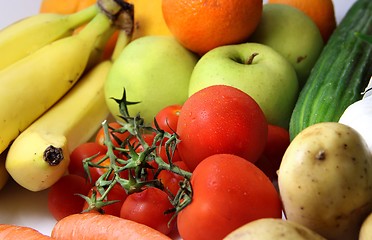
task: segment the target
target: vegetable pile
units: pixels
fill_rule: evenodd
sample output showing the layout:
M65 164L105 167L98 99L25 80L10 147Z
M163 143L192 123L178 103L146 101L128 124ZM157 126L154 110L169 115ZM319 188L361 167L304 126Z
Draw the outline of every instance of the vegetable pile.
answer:
M372 239L372 134L368 130L372 117L372 2L368 0L357 0L325 45L310 43L314 48L322 50L307 79L300 79L292 63L272 46L256 42L217 47L213 54L197 55L170 36L147 36L131 41L133 26L133 5L115 0L100 0L89 11L96 9L108 32L106 36L97 36L96 46L87 59L84 77L104 63L105 71L95 77L109 79L101 90L89 91L99 103L83 92L91 108L87 110L74 104L82 96L71 90L75 97L63 109L63 114L45 121L38 129L42 132L39 143L47 146L52 160L47 165L43 154L36 154L35 143L25 145L31 154L27 162L9 160L11 156L26 155L21 151L3 151L0 157L0 188L6 183L9 173L17 183L32 186L26 189L38 191L48 188L48 210L57 222L48 237L32 228L0 223L0 239L95 239L181 239L185 240L224 239L268 239L341 240ZM303 13L281 6L272 11L279 16L284 11L295 12L297 18L309 23L315 38L322 37L315 26ZM100 55L114 31L116 44L110 57ZM190 78L199 88L199 79L211 79L197 91L185 88L182 84L190 85ZM59 126L61 147L56 147L55 135L50 137L52 126ZM58 121L61 125L52 125L70 110L75 110L71 120ZM268 116L273 113L279 116L284 112L291 113L277 119L281 124L274 124ZM255 73L237 71L232 76L228 71L239 65ZM125 19L126 31L113 24L112 20ZM220 71L210 70L208 60L222 65ZM24 183L19 182L9 170L11 165L25 172L14 170ZM203 71L191 76L203 57ZM272 98L276 91L280 92L283 101L277 101L277 95ZM275 90L271 86L270 78L276 78ZM306 60L306 56L300 56L296 65ZM170 65L177 60L178 69L174 70ZM98 116L110 114L98 123ZM248 56L240 55L239 49L244 49ZM78 31L74 31L71 38L78 38ZM121 91L119 97L108 94ZM249 84L245 82L247 75L251 78ZM177 86L179 90L171 91L172 86ZM81 140L89 134L90 140ZM271 18L269 10L264 16ZM85 27L82 32L94 29ZM119 17L121 10L127 14ZM94 112L97 118L89 117ZM29 168L33 174L28 176Z

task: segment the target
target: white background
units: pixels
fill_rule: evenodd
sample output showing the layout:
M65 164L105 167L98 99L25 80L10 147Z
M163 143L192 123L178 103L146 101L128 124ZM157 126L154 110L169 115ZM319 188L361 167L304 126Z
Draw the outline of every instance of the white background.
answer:
M35 193L23 189L13 182L10 182L0 193L0 223L10 223L32 227L40 231L45 234L49 235L52 228L55 222L53 218L49 214L46 206L47 202L47 193L46 191ZM25 17L36 14L38 12L41 0L0 0L0 29L1 29L18 20ZM334 0L337 21L339 22L349 8L356 0Z

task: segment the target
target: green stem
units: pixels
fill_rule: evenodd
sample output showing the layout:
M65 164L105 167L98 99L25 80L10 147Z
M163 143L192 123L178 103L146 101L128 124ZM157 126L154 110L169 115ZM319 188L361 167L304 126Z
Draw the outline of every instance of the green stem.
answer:
M92 6L85 8L75 13L73 13L67 17L68 21L70 21L72 24L73 25L77 27L82 25L93 19L95 15L97 15L99 8L98 10L97 4L93 4Z
M170 195L171 203L175 206L174 211L177 213L187 206L192 201L192 190L190 180L192 173L184 170L173 164L172 157L179 141L177 134L170 134L159 128L156 123L156 128L152 128L145 125L144 121L139 114L134 117L130 117L128 112L127 105L136 103L126 101L126 94L124 89L122 99L113 99L119 104L121 116L124 122L121 128L109 131L107 120L102 123L105 138L104 142L107 147L106 158L110 158L110 163L105 174L100 177L96 183L96 188L102 196L98 199L88 199L93 206L104 206L113 202L105 200L108 194L115 184L119 183L128 194L142 191L147 187L155 187L164 190L162 183L157 177L161 171L167 170L184 177L180 190L176 196ZM115 147L110 136L114 132L129 132L128 141L123 142L120 147ZM169 163L165 162L158 154L156 150L159 146L163 146L164 140ZM148 144L143 137L143 133L147 131L151 131L156 133L152 144ZM147 174L152 168L149 162L153 160L157 163L158 167L154 175L154 179L149 180ZM143 150L139 152L129 143L129 138L137 138L138 144L142 146ZM122 151L128 158L127 160L119 159L114 151ZM120 174L123 171L128 171L128 179L122 178Z

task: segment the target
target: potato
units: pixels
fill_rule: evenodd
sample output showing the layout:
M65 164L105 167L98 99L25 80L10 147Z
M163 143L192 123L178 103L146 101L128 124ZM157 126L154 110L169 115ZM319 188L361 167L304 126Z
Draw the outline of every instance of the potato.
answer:
M359 240L371 240L372 238L372 213L370 213L368 217L364 220L359 233Z
M349 240L358 239L358 233L363 221L372 210L372 156L364 139L353 129L343 124L334 122L330 123L323 122L310 126L297 135L290 144L283 157L278 173L278 184L285 212L287 219L296 222L309 228L330 240L336 239L340 240L345 239Z
M326 239L311 230L299 224L290 221L286 221L282 219L267 218L263 218L251 222L242 226L234 231L224 238L224 240L279 240L283 239L288 240L324 240Z

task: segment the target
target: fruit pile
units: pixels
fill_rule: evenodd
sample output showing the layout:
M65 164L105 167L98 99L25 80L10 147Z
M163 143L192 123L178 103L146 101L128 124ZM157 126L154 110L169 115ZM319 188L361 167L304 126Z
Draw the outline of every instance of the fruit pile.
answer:
M0 190L10 177L23 188L36 192L48 190L48 210L57 222L48 237L31 228L0 223L0 239L19 239L21 235L45 239L182 239L186 240L219 239L289 239L368 239L372 232L369 216L372 211L372 150L369 136L360 126L367 127L371 118L369 106L372 70L372 3L368 0L357 0L337 27L332 0L271 0L264 4L261 0L192 1L188 0L68 0L43 0L39 14L15 23L0 32L0 50L4 56L0 61L0 102L7 103L0 109ZM359 114L358 123L353 123L354 114Z

